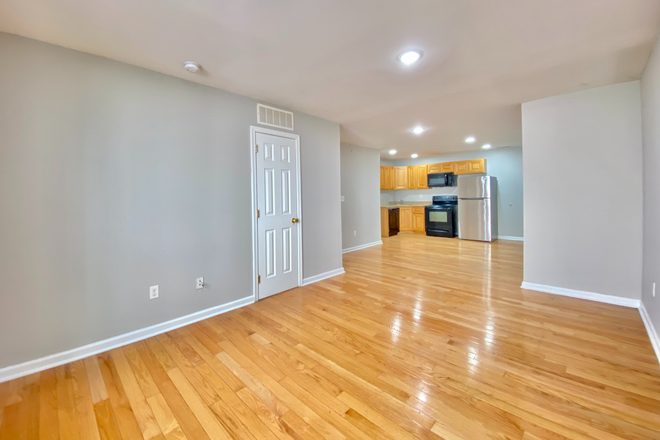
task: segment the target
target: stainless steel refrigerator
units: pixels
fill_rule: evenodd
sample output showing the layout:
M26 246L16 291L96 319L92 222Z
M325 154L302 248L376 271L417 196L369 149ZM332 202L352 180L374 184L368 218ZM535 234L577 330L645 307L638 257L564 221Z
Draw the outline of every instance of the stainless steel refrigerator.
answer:
M459 238L464 239L490 242L497 239L497 181L495 177L482 175L458 176L458 208Z

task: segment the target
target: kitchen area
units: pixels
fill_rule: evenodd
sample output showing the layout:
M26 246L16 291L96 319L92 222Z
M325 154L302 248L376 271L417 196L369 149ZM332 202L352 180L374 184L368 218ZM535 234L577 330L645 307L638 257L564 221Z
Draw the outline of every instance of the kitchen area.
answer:
M402 166L380 165L381 212L381 237L386 238L402 233L414 233L425 234L431 237L452 238L490 242L498 239L497 204L497 178L488 175L486 158L418 165ZM417 201L412 198L417 195L421 200Z

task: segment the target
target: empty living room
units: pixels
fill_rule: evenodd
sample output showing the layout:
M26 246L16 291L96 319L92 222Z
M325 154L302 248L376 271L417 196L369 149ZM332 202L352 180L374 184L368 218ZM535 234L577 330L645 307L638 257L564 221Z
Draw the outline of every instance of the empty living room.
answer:
M660 440L660 285L660 173L660 85L660 0L334 0L3 0L0 4L0 440Z

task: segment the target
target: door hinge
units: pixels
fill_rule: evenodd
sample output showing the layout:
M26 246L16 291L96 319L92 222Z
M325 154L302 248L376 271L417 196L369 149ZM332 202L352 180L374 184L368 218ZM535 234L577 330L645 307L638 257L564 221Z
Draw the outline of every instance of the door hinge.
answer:
M260 218L260 210L257 210L257 218Z
M260 284L261 280L260 274L258 277L258 284Z
M259 144L255 145L255 153L258 153L258 145Z

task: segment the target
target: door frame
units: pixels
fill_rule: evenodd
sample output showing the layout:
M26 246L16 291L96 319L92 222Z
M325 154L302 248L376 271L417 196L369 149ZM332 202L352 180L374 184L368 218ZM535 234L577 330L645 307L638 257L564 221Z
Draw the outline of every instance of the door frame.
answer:
M259 284L257 280L259 273L258 226L257 210L258 208L258 197L257 174L256 169L257 165L255 148L257 133L259 133L291 139L295 141L295 145L297 161L296 171L298 176L296 187L298 217L300 221L298 224L298 287L302 286L303 282L302 223L301 165L300 146L300 135L256 126L250 126L250 142L251 176L252 216L252 249L253 271L253 293L255 302L259 300Z

